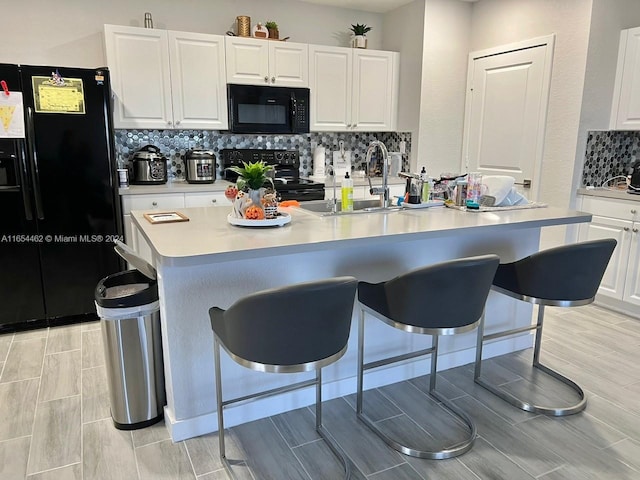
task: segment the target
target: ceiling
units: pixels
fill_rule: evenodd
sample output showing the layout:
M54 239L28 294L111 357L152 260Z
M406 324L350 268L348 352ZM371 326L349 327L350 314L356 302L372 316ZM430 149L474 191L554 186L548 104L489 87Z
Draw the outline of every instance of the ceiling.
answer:
M378 13L385 13L412 2L413 0L297 0L303 2L337 7L362 11ZM478 0L463 0L462 1L474 2Z

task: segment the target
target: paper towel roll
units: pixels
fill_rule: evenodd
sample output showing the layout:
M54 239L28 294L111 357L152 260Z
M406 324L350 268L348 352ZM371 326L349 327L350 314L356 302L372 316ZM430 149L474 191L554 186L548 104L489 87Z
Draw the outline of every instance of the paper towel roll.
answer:
M321 146L317 146L314 151L313 158L313 177L325 177L325 172L326 152L325 148Z

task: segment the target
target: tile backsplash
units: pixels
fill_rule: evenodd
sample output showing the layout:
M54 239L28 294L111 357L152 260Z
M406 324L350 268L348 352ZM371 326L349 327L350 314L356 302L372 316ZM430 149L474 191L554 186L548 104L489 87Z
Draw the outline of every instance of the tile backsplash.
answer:
M408 168L408 161L411 148L411 133L383 132L379 133L359 132L355 133L347 132L318 132L294 135L242 135L216 131L190 130L115 130L115 146L119 166L126 166L136 151L148 144L156 145L169 161L168 169L170 178L175 179L184 178L184 155L188 149L199 148L212 150L218 159L216 175L220 178L220 158L219 151L226 148L253 148L298 150L300 155L300 176L310 176L313 171L312 157L313 159L312 143L326 148L327 152L339 149L339 142L343 140L345 150L352 151L352 164L354 169L362 169L367 147L372 140L378 139L385 143L389 151L400 151L400 141L405 141L407 155L404 156L403 168Z
M587 141L582 179L583 186L602 186L604 182L616 176L627 175L630 165L640 158L640 131L589 131Z

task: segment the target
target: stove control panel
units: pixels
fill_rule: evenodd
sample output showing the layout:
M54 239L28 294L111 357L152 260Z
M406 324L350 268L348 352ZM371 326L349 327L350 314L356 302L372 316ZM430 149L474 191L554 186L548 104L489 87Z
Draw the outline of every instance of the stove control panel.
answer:
M262 161L268 164L275 165L284 165L299 166L299 152L296 150L278 150L256 149L221 149L223 167L240 165L244 162L255 162Z

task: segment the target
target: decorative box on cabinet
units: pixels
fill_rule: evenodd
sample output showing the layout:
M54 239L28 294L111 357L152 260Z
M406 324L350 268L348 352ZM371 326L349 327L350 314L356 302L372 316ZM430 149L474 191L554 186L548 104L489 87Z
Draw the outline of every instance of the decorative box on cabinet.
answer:
M226 37L225 47L226 51L226 59L227 83L295 87L308 87L308 44L261 40L241 37Z
M587 196L583 196L581 210L594 214L591 223L580 225L580 241L594 240L605 238L616 238L618 244L610 261L598 291L597 301L602 304L635 316L640 317L640 258L640 202L620 200Z
M621 33L615 84L610 125L611 129L626 130L640 130L640 27L624 30Z
M228 128L224 42L224 36L109 25L105 25L106 58L111 74L114 97L113 115L115 128L153 128L157 129L188 128L224 130Z
M395 131L397 119L399 54L394 52L309 45L309 69L311 96L310 108L311 116L311 131Z

